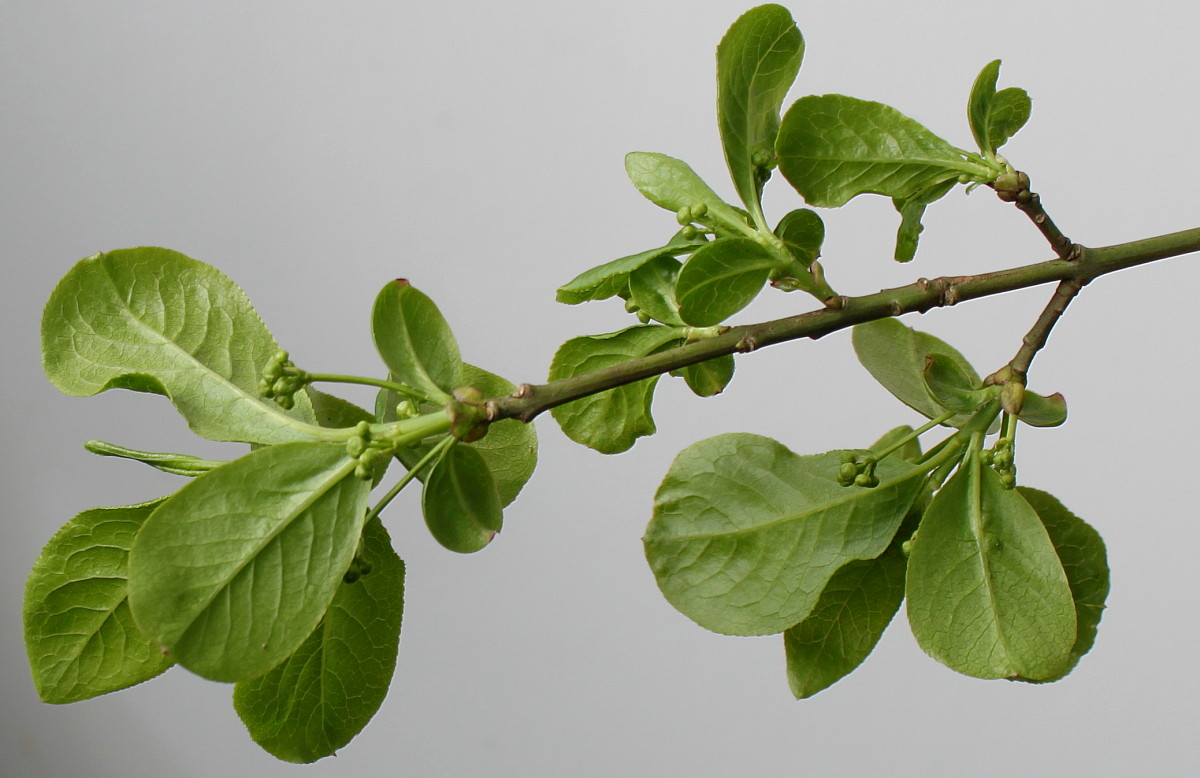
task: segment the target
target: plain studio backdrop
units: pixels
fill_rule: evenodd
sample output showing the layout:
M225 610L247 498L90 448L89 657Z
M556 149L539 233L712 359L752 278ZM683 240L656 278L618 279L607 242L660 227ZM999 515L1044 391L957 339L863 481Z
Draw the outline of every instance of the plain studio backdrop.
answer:
M108 2L9 0L0 7L0 249L3 260L3 542L0 546L0 772L13 776L695 776L738 775L1059 776L1196 775L1200 770L1196 510L1198 257L1177 258L1101 279L1083 291L1033 366L1031 389L1066 394L1072 417L1064 428L1023 432L1018 450L1021 483L1050 490L1106 537L1114 583L1095 649L1064 682L1043 686L966 679L922 654L900 614L864 667L815 698L797 703L787 689L781 638L730 638L709 633L672 609L659 594L640 547L655 487L679 448L727 430L772 435L800 454L861 445L916 416L875 384L853 358L847 332L739 357L737 378L720 398L698 400L677 380L663 380L654 409L661 433L611 458L569 442L548 416L539 420L541 463L492 546L470 557L441 550L424 529L414 494L406 494L383 516L408 569L404 632L390 695L372 724L338 756L303 769L278 762L252 744L230 706L230 689L176 669L144 686L67 707L37 702L21 643L20 604L25 578L41 547L61 524L86 507L135 503L178 488L179 478L82 451L83 440L98 438L147 449L232 457L242 448L195 440L164 398L117 391L86 400L61 397L41 374L37 325L53 284L82 256L120 247L161 244L217 266L245 288L275 335L304 368L380 375L368 328L370 302L385 281L403 275L440 304L468 360L517 381L543 381L555 347L571 336L613 331L633 322L614 301L570 307L554 303L554 289L587 267L661 243L675 223L627 184L621 159L628 150L660 151L685 160L730 198L715 122L714 49L746 2ZM1023 86L1034 97L1032 120L1005 150L1070 237L1093 246L1198 226L1199 18L1193 3L831 1L791 5L809 46L794 94L843 93L892 104L961 147L971 145L964 105L973 77L991 58L1004 58L999 86ZM1051 257L1027 219L984 189L935 204L915 264L898 267L890 258L897 216L888 200L866 197L828 214L824 264L837 290L853 295L943 274L966 274ZM985 373L1006 362L1051 291L1046 287L903 319L951 340ZM734 321L762 321L813 307L809 297L768 293ZM777 180L766 203L774 219L801 203Z

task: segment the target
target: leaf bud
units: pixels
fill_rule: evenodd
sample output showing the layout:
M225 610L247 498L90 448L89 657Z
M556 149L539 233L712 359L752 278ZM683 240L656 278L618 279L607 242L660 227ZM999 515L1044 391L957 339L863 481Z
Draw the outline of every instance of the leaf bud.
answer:
M752 163L755 167L768 170L774 168L777 162L775 153L769 149L758 149L752 156Z
M1023 408L1025 395L1025 385L1019 381L1014 380L1010 380L1005 383L1001 392L1000 399L1001 405L1004 411L1014 416L1018 416Z

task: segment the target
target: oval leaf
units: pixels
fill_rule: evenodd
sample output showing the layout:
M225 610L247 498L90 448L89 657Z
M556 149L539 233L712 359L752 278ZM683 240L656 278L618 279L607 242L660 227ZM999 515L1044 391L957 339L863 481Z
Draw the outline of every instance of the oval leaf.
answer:
M990 136L990 117L993 100L996 94L996 85L1002 60L996 59L984 66L973 84L968 103L968 117L971 130L979 149L985 153L994 153L996 146Z
M58 284L45 308L41 328L43 363L47 376L65 395L88 396L116 387L167 395L196 434L215 440L269 444L322 438L304 392L296 395L296 406L289 412L259 397L257 387L263 367L279 348L241 289L214 268L173 251L159 248L133 248L98 254L80 261Z
M808 96L795 102L783 119L777 143L780 171L810 205L837 208L859 194L874 193L904 200L922 191L965 174L973 180L990 181L1001 171L965 159L955 148L913 120L886 105L838 95Z
M825 229L823 221L817 213L809 209L797 209L788 213L779 222L774 231L775 235L781 239L793 258L807 267L820 256L820 251L825 235Z
M1058 555L1070 587L1075 606L1077 630L1069 664L1056 676L1044 678L1042 682L1056 680L1067 675L1093 646L1110 586L1110 577L1104 542L1096 530L1072 513L1053 496L1045 492L1027 487L1018 487L1018 491L1035 511L1042 522Z
M629 299L638 306L638 311L661 323L671 326L680 326L684 323L680 317L675 294L676 281L682 266L680 262L670 257L659 257L647 263L629 275Z
M1065 399L1061 393L1048 396L1041 395L1025 390L1021 411L1016 417L1021 421L1034 427L1054 427L1065 423L1067 416L1067 408Z
M215 681L237 681L263 674L295 651L319 623L354 555L362 530L370 484L352 476L355 464L338 444L295 443L263 448L193 480L155 510L135 539L129 557L129 603L138 626L186 668Z
M1068 666L1077 633L1075 606L1063 567L1039 516L1018 491L1003 488L996 473L971 456L932 499L911 546L906 585L909 621L917 641L928 654L957 671L974 677L1046 679L1060 675Z
M707 243L707 241L681 241L615 260L587 270L557 290L556 299L560 303L576 304L592 300L600 300L619 295L626 289L630 274L647 263L662 257L676 257L688 254Z
M696 251L681 269L676 285L679 313L684 322L693 326L710 326L719 324L748 305L763 288L772 270L780 265L779 259L767 249L755 241L742 238L726 238L714 242Z
M377 349L395 380L429 395L431 399L441 402L449 400L451 392L461 385L461 358L456 340L441 313L431 299L402 279L397 279L384 286L377 298L372 313L372 332Z
M971 385L980 385L980 380L974 369L960 353L948 344L932 335L911 329L894 319L888 318L854 326L852 338L854 350L860 362L883 387L908 406L932 420L945 411L927 388L924 377L928 356L937 355L950 360L968 378ZM946 422L956 427L964 424L970 417L964 413Z
M710 397L721 393L732 379L735 369L734 355L725 355L683 368L676 374L682 375L690 389L699 397Z
M931 397L944 409L962 414L971 414L986 402L995 397L998 392L996 388L983 389L978 386L975 379L965 371L962 365L951 357L941 353L931 353L926 359L926 365L923 374L926 389Z
M395 668L403 608L404 565L393 549L384 526L376 519L366 525L362 538L363 557L373 568L356 582L340 584L322 622L291 656L264 675L235 685L233 705L255 742L281 760L304 764L336 753L363 729L383 703Z
M770 438L747 434L726 434L695 443L679 454L656 494L654 512L644 539L646 555L661 590L671 604L702 626L722 634L759 635L778 633L805 619L812 611L831 577L847 562L876 557L886 549L923 483L924 471L889 459L878 463L879 487L868 489L838 485L839 451L801 458Z
M691 208L701 204L707 207L707 214L704 218L706 224L712 221L712 226L727 233L753 234L745 218L735 209L719 198L716 194L685 162L663 154L648 152L630 152L625 159L626 172L632 182L643 195L657 205L675 213L686 207Z
M989 119L989 137L995 149L1000 148L1028 122L1031 114L1031 100L1024 89L1012 87L998 91L993 99Z
M629 449L639 437L653 434L656 429L650 410L654 388L658 380L657 376L594 394L554 408L550 412L570 439L606 454L619 453ZM554 381L613 366L631 359L648 355L681 338L680 328L650 325L633 327L611 334L578 337L565 342L557 351L550 366L549 380Z
M422 501L423 514L431 534L447 549L461 553L472 553L485 547L502 528L502 506L493 477L480 453L466 446L455 445L448 450L425 479Z
M174 662L135 626L127 601L126 573L129 548L143 523L162 499L137 505L87 510L68 522L45 546L29 577L25 591L24 612L25 640L33 678L40 699L50 703L69 703L120 690L152 678L167 670Z
M743 14L729 29L717 48L718 122L726 159L736 190L750 212L761 215L760 195L765 176L761 167L754 163L755 156L766 154L773 158L782 102L798 73L804 53L804 41L788 10L777 4L758 6Z

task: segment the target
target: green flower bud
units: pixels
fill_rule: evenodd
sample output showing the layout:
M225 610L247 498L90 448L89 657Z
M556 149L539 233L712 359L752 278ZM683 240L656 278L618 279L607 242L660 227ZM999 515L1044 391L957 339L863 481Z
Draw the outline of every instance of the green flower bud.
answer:
M366 442L363 437L357 435L348 439L346 445L346 452L349 457L356 458L363 454L366 448Z
M873 474L864 472L855 477L854 482L856 486L867 488L872 488L878 485L878 479Z
M641 308L634 300L630 299L625 301L625 308L626 312L631 313L636 313Z
M650 322L651 318L649 314L641 310L636 311L636 315L640 323L645 324Z
M358 581L360 577L360 572L352 565L351 569L349 569L344 573L343 578L344 583L348 584L352 584Z
M839 472L839 482L848 485L854 482L859 473L856 465L852 462L843 462L840 467Z
M365 440L363 441L370 439L370 424L365 421L359 421L355 427L355 434Z
M359 570L360 574L364 576L369 574L373 571L373 566L371 562L361 558L358 562Z
M776 156L770 149L760 149L752 155L752 163L756 168L769 169L774 168L776 164Z
M681 225L689 225L693 220L692 213L692 209L686 206L682 207L676 214L677 222Z
M700 202L691 206L690 211L691 217L690 222L704 217L708 212L708 207L706 203Z

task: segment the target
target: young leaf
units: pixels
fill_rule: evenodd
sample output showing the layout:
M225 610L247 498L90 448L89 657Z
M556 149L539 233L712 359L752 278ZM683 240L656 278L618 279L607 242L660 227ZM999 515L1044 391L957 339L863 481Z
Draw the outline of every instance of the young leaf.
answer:
M368 523L363 531L363 555L372 568L355 583L340 583L322 622L294 653L266 674L235 685L233 705L255 742L279 759L304 764L333 754L359 733L378 710L387 693L396 662L403 607L404 564L394 551L383 524L376 519Z
M684 162L663 154L647 152L631 152L625 156L626 171L631 181L645 197L661 207L676 213L685 208L703 207L707 210L704 220L722 232L743 235L753 235L753 230L747 224L745 217L718 197L706 183Z
M877 557L888 546L922 486L925 471L888 458L878 464L876 472L881 484L874 488L842 487L836 482L841 452L801 457L769 438L748 434L725 434L693 444L678 455L656 494L654 512L644 539L646 555L662 592L671 604L703 627L723 634L760 635L779 633L809 616L830 578L847 562Z
M992 103L996 93L996 85L1002 60L997 59L990 62L981 70L973 85L968 102L968 119L973 136L980 150L985 153L994 152L996 147L990 136L990 118Z
M908 406L931 419L943 414L943 409L927 388L924 378L928 356L939 355L957 365L973 387L981 384L978 375L964 357L956 350L936 337L910 328L889 317L853 327L853 347L860 362L883 387ZM951 419L948 424L959 427L970 418L963 414Z
M928 395L943 408L961 414L970 415L997 393L994 388L983 389L978 386L977 379L967 373L959 362L944 354L933 353L926 357L926 365L923 376Z
M811 206L838 207L860 194L875 193L902 200L963 175L975 181L991 181L1000 171L963 157L959 151L912 119L885 105L839 95L807 96L795 102L784 117L777 142L780 171Z
M829 581L809 616L783 633L789 685L797 699L808 698L828 687L858 667L872 651L903 601L906 560L898 543L893 545L877 558L848 563L840 568Z
M422 501L423 512L427 526L436 540L449 550L461 553L472 553L485 547L502 528L502 507L494 478L480 453L467 446L455 445L449 449L425 479Z
M1048 396L1040 395L1026 390L1022 408L1017 418L1027 424L1037 427L1052 427L1061 425L1067 420L1067 408L1065 399L1061 393Z
M667 245L626 257L589 269L558 289L556 295L556 300L561 303L574 304L616 296L625 290L631 273L646 264L661 257L676 257L688 254L700 247L706 245L707 241L674 241Z
M727 163L738 194L749 211L761 217L761 190L765 177L762 173L763 165L754 163L756 156L773 158L782 102L798 73L804 53L804 41L787 9L774 4L760 6L744 13L728 31L717 48L718 122Z
M45 308L41 331L43 362L47 376L65 395L90 396L114 387L167 395L197 435L216 440L269 444L320 438L307 398L300 392L291 411L258 397L259 374L278 347L241 289L218 270L168 249L136 248L98 254L79 261L58 284Z
M1042 679L1046 681L1056 680L1068 674L1092 647L1108 594L1110 578L1104 543L1097 531L1062 505L1056 498L1045 492L1027 487L1017 487L1018 492L1024 497L1040 518L1059 557L1070 587L1075 606L1077 631L1070 662L1058 675Z
M628 283L629 299L638 306L638 310L644 313L654 320L670 326L680 326L684 324L679 314L679 306L676 300L675 291L676 282L682 265L672 257L658 257L629 274Z
M612 454L628 450L639 437L653 434L657 430L649 409L657 380L656 376L582 398L552 409L551 413L569 438L603 453ZM565 342L557 351L551 363L549 381L555 381L615 365L628 360L650 354L682 336L680 328L650 325L634 327L610 334L578 337Z
M682 267L676 285L679 313L683 321L693 326L710 326L719 324L749 304L763 288L772 270L780 265L779 258L756 241L744 238L722 238L696 251Z
M319 623L356 551L365 515L369 483L352 475L356 464L339 444L293 443L262 448L193 480L155 510L136 537L129 555L129 604L138 627L183 666L214 681L239 681L263 674L295 651Z
M901 215L901 223L898 229L894 259L899 262L909 262L915 257L920 235L924 229L922 219L927 206L939 199L953 189L956 179L941 183L907 198L893 200L894 207Z
M775 235L780 238L791 255L806 268L820 256L820 251L825 235L825 228L822 220L818 214L810 209L796 209L785 215L779 222L774 231Z
M1003 488L998 475L972 454L934 497L912 542L907 575L908 616L914 636L926 653L960 673L981 678L1024 678L1043 680L1060 675L1068 665L1077 633L1075 606L1065 572L1042 521L1018 491Z
M734 355L725 355L685 367L673 374L682 375L690 389L699 397L711 397L722 392L731 380L735 369Z
M376 347L395 380L413 387L438 401L448 401L451 392L461 384L461 360L457 342L441 313L431 299L402 279L397 279L384 286L377 298L372 313L372 330Z
M456 445L471 447L482 455L495 480L503 508L512 503L532 475L537 463L538 443L535 426L515 419L506 419L491 424L485 437L469 444L461 443ZM477 388L488 398L502 397L513 393L516 387L504 378L467 363L463 363L463 384ZM434 444L428 443L416 447L400 449L395 455L409 468L415 466ZM388 390L382 390L377 403L385 412L379 415L381 421L395 421L394 408L398 399ZM416 476L422 483L426 480L426 470Z
M996 149L1000 148L1028 122L1031 114L1031 101L1025 89L1011 87L998 91L993 99L989 119L989 136Z
M174 663L134 625L127 602L126 572L129 547L142 524L162 499L137 505L87 510L72 519L46 544L27 581L24 605L25 640L33 679L40 699L50 703L69 703L123 689L159 675Z

